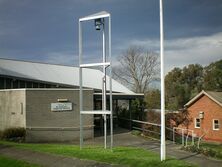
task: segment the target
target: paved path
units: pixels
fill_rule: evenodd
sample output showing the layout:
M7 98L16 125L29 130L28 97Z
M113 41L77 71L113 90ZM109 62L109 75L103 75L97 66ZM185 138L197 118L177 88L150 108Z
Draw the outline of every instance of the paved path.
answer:
M174 144L171 142L167 142L166 147L167 156L169 156L195 164L196 164L201 167L222 167L222 160L218 160L210 158L200 154L195 153L191 153L180 149L181 145ZM160 142L156 140L147 140L141 137L134 136L130 134L130 132L126 133L114 134L114 145L117 146L132 146L144 148L153 151L160 153ZM92 140L85 142L85 144L94 144L98 145L99 144L103 145L103 137L99 137Z
M16 159L22 160L28 162L32 164L37 164L44 167L110 167L115 166L117 167L119 165L112 165L104 163L100 163L95 161L89 160L82 160L75 158L67 157L56 155L49 154L45 153L36 152L29 150L18 149L8 146L6 146L0 145L0 155L2 155Z
M220 160L212 159L203 155L195 153L188 152L180 149L181 147L181 145L176 145L170 142L168 142L166 146L167 157L168 156L169 156L173 157L177 159L184 160L191 163L196 164L201 167L222 167L222 161ZM146 148L149 150L154 150L152 151L160 152L160 143L156 141L151 141L149 142L148 142L141 144L141 147ZM139 144L138 146L140 146Z

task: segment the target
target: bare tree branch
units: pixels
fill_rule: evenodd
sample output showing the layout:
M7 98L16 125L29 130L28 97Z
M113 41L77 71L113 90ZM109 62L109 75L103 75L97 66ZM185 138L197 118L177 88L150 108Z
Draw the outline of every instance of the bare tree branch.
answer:
M131 46L124 52L122 54L119 59L120 65L119 67L114 68L114 74L117 79L123 83L127 85L134 91L137 92L141 92L143 93L147 91L149 85L152 81L156 81L159 77L157 77L159 72L159 65L158 56L156 53L152 52L148 52L148 51L144 52L144 49L140 47L136 46Z

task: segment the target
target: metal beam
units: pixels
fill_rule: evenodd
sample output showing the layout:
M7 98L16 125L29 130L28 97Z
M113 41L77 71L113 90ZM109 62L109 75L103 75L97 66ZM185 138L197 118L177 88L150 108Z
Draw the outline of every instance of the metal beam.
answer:
M161 161L165 160L166 158L166 152L165 135L165 92L164 75L164 39L163 22L163 0L160 0L160 19L160 49L161 73L161 150Z
M82 22L83 21L95 20L96 19L110 17L110 14L104 11L91 15L81 18L78 20Z
M111 113L111 111L107 110L89 110L87 111L82 111L79 113L84 114L106 114L110 115Z
M107 62L103 63L95 63L85 64L81 64L80 67L81 68L96 67L99 66L104 66L106 67L110 66L110 62Z
M83 98L82 83L82 68L79 68L79 78L80 92L79 96L80 100L79 110L82 111L83 109ZM81 22L79 22L79 65L81 65L82 61L82 31ZM82 149L83 145L83 128L82 115L80 112L80 119L79 117L80 121L80 149Z
M106 110L106 67L107 66L103 65L103 71L104 77L103 75L102 82L102 87L103 85L102 92L102 100L103 104L102 109L105 110ZM103 54L103 64L106 62L106 46L105 31L105 20L103 20L102 36L102 40L103 44L102 42ZM103 114L104 122L104 147L106 150L107 146L107 118L106 114Z
M111 16L110 14L109 21L109 33L108 31L109 35L109 56L110 66L110 70L109 68L110 72L109 74L110 76L110 81L109 79L110 83L109 83L110 85L110 109L111 113L110 118L110 146L112 150L113 144L113 110L112 95L112 68L111 64L112 66L112 62L111 47Z

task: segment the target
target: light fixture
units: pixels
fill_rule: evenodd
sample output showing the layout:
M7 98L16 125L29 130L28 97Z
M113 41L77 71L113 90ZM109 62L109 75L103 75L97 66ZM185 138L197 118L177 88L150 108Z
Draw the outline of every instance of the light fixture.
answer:
M104 21L100 18L99 19L95 19L95 26L96 30L100 30L101 28L101 24L102 26Z
M58 102L68 102L68 99L57 99Z

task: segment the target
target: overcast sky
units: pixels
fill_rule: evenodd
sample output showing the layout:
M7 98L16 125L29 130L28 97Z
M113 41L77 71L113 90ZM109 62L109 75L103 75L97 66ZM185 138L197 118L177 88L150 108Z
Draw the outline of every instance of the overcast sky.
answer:
M151 51L159 52L159 0L0 0L0 57L5 58L68 65L78 65L78 18L105 10L112 14L112 51L115 63L121 53L131 45L140 45ZM168 71L175 67L181 67L193 63L197 63L205 65L217 60L222 59L222 0L164 0L164 20L165 42L165 70ZM101 52L99 47L101 43L99 32L94 30L93 23L86 23L84 31L84 41L86 45L84 48L84 54L88 56L88 60L96 61L96 57L101 56Z

